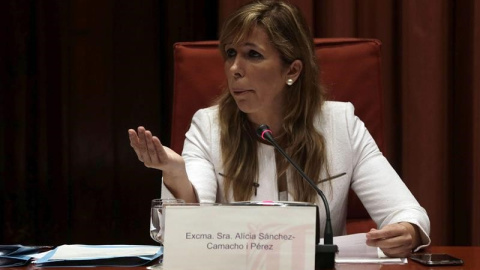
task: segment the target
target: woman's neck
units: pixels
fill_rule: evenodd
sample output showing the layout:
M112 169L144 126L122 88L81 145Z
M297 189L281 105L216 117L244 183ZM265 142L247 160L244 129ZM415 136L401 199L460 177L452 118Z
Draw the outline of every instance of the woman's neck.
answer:
M281 117L278 116L281 114L274 115L276 116L264 117L256 116L249 114L247 116L249 120L255 128L255 129L259 127L260 125L264 124L268 126L272 132L274 136L279 135L283 133L282 128L282 121Z

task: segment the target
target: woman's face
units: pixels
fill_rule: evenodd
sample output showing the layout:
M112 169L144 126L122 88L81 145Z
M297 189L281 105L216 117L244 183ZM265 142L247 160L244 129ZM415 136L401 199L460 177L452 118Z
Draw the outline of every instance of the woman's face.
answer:
M227 43L224 49L226 57L225 64L225 72L228 82L229 91L235 100L240 110L247 114L252 122L263 121L274 115L280 115L284 100L284 91L286 91L286 84L288 69L282 61L278 52L275 47L271 44L267 34L261 27L255 27L252 31L248 38L239 44L235 45Z

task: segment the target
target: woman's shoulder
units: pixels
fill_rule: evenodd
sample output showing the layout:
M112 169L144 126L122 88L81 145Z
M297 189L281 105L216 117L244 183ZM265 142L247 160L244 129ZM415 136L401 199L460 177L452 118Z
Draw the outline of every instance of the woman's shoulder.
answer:
M212 106L200 109L196 111L193 117L193 120L208 121L208 120L217 119L218 115L218 105L214 105Z
M331 134L335 133L338 134L345 132L349 127L353 123L354 123L356 118L354 112L354 107L352 103L348 102L326 101L323 105L321 111L317 117L315 123L316 127L324 133ZM338 132L334 132L335 129Z
M349 102L331 101L325 101L322 107L322 114L327 115L337 115L342 112L344 113L349 112L353 113L354 109L354 108L353 104Z
M190 128L188 132L190 136L201 136L205 142L208 138L214 138L218 132L219 128L218 121L218 106L210 106L212 107L203 108L196 111L191 120Z
M330 124L341 122L348 122L355 118L354 111L354 107L352 103L348 102L330 101L325 101L322 107L321 113L319 114L319 118L317 118L318 122L322 125Z

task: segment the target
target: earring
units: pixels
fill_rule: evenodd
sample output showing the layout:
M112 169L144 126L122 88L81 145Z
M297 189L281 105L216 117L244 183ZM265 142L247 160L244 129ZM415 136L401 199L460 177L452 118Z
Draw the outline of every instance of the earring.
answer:
M290 78L290 79L287 80L286 84L290 86L294 83L294 80Z

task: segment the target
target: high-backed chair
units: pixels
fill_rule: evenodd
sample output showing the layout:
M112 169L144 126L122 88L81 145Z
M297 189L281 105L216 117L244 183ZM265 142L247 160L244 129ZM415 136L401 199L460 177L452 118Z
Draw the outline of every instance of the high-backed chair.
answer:
M315 39L315 48L320 68L320 80L329 92L328 100L349 101L355 105L355 114L362 119L381 150L384 151L383 121L383 108L380 67L380 50L381 44L378 40L366 39L342 38L344 39ZM174 44L174 86L171 134L171 148L181 154L186 132L190 125L193 114L199 109L210 106L215 99L226 85L226 81L223 69L223 60L219 50L217 41L204 41L200 42L182 42ZM356 195L351 191L349 196L347 220L347 233L366 232L371 228L376 226Z

